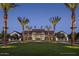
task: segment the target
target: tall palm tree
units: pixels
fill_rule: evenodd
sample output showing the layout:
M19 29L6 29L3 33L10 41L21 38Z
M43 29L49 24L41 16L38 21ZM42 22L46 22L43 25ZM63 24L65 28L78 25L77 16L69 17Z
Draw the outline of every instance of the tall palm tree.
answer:
M50 21L52 24L54 28L54 32L55 32L56 26L59 21L60 21L61 17L57 17L59 16L55 17L50 17Z
M25 40L24 31L24 29L25 25L29 23L29 19L24 17L25 18L18 17L18 21L19 21L22 27L22 31L23 41Z
M60 21L61 17L57 17L59 16L55 17L50 17L50 22L52 23L54 30L54 37L53 38L55 42L56 40L56 38L55 31L57 23Z
M48 32L48 37L50 43L50 32L51 26L45 26L45 28L46 28Z
M4 37L3 42L4 46L7 46L7 27L8 29L7 24L8 16L8 12L10 9L15 7L16 5L13 3L0 3L0 8L2 8L4 13Z
M76 29L75 24L75 11L78 5L77 3L65 3L65 5L69 8L72 13L71 17L71 21L72 27L71 26L72 32L72 34L71 45L74 45L75 37L75 27Z

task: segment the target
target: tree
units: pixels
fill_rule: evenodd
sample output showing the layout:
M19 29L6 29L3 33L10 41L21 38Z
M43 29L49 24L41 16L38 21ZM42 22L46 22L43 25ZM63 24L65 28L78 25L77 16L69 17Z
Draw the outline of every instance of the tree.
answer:
M55 32L56 26L59 21L60 21L61 17L57 17L59 16L55 17L50 17L50 21L52 24L54 28L54 32Z
M56 38L55 33L56 26L59 21L60 21L61 17L57 17L59 16L55 17L50 17L50 22L52 23L54 30L54 38L53 36L54 42Z
M45 26L45 28L46 28L48 32L48 37L50 43L50 32L51 26Z
M72 31L72 35L71 38L72 36L71 42L72 47L73 46L75 42L74 43L75 39L75 27L76 29L75 24L75 11L78 5L77 3L65 3L65 5L69 8L72 13L71 18L71 22L72 28L71 26Z
M7 46L7 28L8 30L7 24L8 16L8 12L10 9L15 7L16 5L13 3L0 3L0 7L3 9L4 15L4 34L3 45L6 46Z
M18 17L18 21L19 21L22 27L22 31L23 41L25 40L24 31L24 29L25 25L29 23L29 19L24 17L25 18Z

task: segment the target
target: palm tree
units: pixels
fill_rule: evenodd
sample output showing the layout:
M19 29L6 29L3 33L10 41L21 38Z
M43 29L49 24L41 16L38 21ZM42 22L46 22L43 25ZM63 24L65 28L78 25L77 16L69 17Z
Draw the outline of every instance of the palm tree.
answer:
M59 21L60 21L61 17L57 17L59 16L55 17L50 17L50 21L52 24L54 28L54 32L55 32L56 26Z
M75 37L75 27L76 29L75 24L75 11L78 5L77 3L65 3L65 5L69 8L72 13L71 17L71 21L72 27L71 26L72 32L72 34L71 45L74 45Z
M16 5L13 3L0 3L0 7L3 9L4 15L4 34L3 45L6 46L7 46L7 27L8 29L7 24L8 16L8 12L10 9L15 7Z
M25 18L18 17L18 21L19 21L22 27L22 31L23 41L25 40L24 31L24 29L25 25L29 23L29 19L24 17Z
M50 17L50 21L52 24L54 28L54 38L53 36L54 42L56 38L55 33L56 26L59 21L60 21L61 17L57 17L59 16L55 17Z
M45 26L45 28L46 28L48 32L48 37L50 43L50 32L51 26Z

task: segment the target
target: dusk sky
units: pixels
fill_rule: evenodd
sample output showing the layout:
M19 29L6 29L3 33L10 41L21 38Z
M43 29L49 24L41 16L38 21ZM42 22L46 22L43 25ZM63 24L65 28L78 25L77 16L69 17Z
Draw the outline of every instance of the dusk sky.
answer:
M31 3L31 4L24 3L20 4L18 2L18 6L9 10L8 15L8 32L10 33L14 31L22 32L20 31L22 31L21 26L21 25L18 21L17 17L19 16L28 18L30 22L29 23L28 25L33 27L34 29L34 26L37 26L37 28L40 28L42 25L44 29L46 25L51 26L52 26L52 30L53 30L53 26L52 25L49 21L49 19L52 15L53 17L57 16L61 17L61 18L60 22L56 25L56 32L63 31L67 33L71 33L71 28L70 30L71 24L71 12L63 3L59 3L55 4L57 3L45 4L47 3L40 4L36 3L38 4ZM79 32L79 5L78 8L76 10L76 25L77 29L76 27L76 32ZM2 32L4 23L3 22L3 11L0 7L0 32Z

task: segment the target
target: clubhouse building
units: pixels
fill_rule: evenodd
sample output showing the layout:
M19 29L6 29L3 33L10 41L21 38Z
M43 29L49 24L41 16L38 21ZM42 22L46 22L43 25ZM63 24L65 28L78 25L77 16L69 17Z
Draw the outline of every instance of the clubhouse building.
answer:
M30 29L32 30L24 31L24 36L25 40L32 41L48 41L50 39L52 41L66 41L67 42L68 41L68 37L66 33L62 31L61 31L57 33L55 34L57 35L54 35L54 31L50 30L50 31L43 29ZM23 34L16 31L15 31L11 33L10 34L11 38L9 38L9 41L14 40L18 40L13 37L12 36L16 35L16 38L17 36L19 41L22 41L23 40L22 35ZM62 38L62 36L63 36L63 37Z

